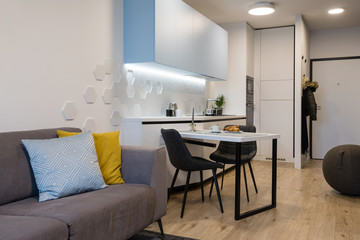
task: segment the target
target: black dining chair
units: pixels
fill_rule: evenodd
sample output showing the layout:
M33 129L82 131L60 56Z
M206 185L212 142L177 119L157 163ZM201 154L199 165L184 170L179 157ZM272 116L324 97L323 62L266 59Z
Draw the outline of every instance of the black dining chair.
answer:
M223 214L223 209L220 192L216 176L216 168L223 168L222 164L213 162L200 157L196 157L191 155L182 138L178 131L174 129L161 129L161 133L163 137L169 157L171 163L176 169L171 185L170 189L168 193L168 201L171 195L178 174L180 170L187 172L186 184L185 187L183 200L181 214L181 218L183 217L189 184L191 172L196 171L200 171L200 181L201 185L202 201L204 201L203 176L202 170L212 170L213 176L213 181L215 184L216 189L221 212Z
M224 168L223 168L221 188L222 190L223 186L225 167L226 164L235 164L236 142L228 142L220 141L217 150L210 155L210 159L215 161L218 163L223 163ZM258 193L255 179L250 161L251 161L257 152L257 145L255 140L251 142L245 142L241 143L241 162L240 162L243 167L245 185L247 197L247 201L249 202L249 198L247 182L245 167L245 164L248 163L254 186L256 193ZM244 132L256 132L255 126L251 125L239 125L239 129ZM212 187L213 189L213 183L212 183L209 196L211 197ZM226 125L224 129L228 127L233 125ZM236 134L238 133L233 133Z

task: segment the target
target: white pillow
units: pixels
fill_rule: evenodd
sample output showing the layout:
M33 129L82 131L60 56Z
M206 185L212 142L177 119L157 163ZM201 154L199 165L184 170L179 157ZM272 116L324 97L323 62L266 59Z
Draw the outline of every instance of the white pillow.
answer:
M98 161L93 136L91 132L88 132L65 138L58 138L42 140L22 140L27 150L30 157L30 161L34 174L36 183L39 190L39 202L63 197L89 191L100 189L107 187L102 176Z

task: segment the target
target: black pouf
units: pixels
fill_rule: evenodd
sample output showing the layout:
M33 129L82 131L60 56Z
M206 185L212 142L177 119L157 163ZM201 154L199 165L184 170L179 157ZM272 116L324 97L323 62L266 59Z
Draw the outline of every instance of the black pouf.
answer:
M346 145L341 145L333 148L327 152L324 158L322 167L324 176L328 184L337 191L347 195L351 195L358 196L360 195L360 145L354 145L348 144Z

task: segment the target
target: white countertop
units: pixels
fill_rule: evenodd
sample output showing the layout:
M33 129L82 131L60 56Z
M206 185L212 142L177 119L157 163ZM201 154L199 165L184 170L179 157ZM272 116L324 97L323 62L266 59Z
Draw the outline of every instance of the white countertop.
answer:
M197 139L212 140L222 141L235 142L246 142L259 140L274 139L280 138L280 134L264 133L242 132L229 132L221 131L217 133L214 133L209 130L198 130L194 132L192 131L179 131L179 132L182 137L189 138Z
M183 115L185 116L175 117L158 116L146 117L125 117L124 120L129 121L154 122L166 122L171 121L175 122L180 121L191 121L192 117L191 115ZM231 115L211 116L205 116L195 115L194 118L195 121L208 121L215 120L217 121L230 119L228 120L237 119L244 119L247 117L244 115Z

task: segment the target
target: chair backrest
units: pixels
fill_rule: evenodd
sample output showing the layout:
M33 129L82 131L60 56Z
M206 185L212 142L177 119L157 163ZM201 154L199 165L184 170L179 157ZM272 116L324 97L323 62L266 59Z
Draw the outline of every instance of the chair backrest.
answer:
M253 142L247 142L241 143L241 155L249 155L251 158L255 156L257 151L257 146L256 141L251 141ZM226 153L235 154L236 150L236 144L232 142L228 142L220 141L218 148L219 152ZM241 125L240 124L239 129L244 132L256 132L256 127L252 125ZM227 125L223 128L225 129L227 127L232 126L234 125Z
M181 170L188 169L190 166L192 161L193 161L192 157L181 136L176 129L161 129L161 133L163 137L169 157L170 161L175 168L177 168Z

